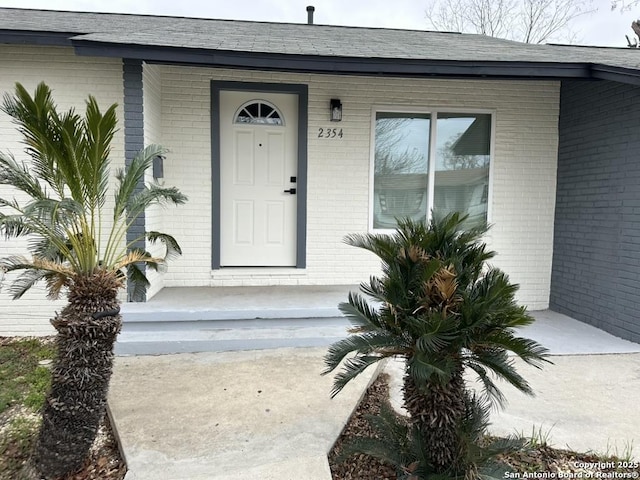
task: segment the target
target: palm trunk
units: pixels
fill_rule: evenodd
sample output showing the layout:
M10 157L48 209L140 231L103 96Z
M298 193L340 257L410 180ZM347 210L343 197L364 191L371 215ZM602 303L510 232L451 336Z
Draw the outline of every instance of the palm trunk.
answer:
M56 339L57 355L52 368L52 384L42 412L43 421L34 453L33 464L42 477L49 479L58 477L76 470L82 466L97 433L98 426L105 413L107 392L113 364L113 345L121 327L117 294L122 282L110 272L98 271L92 275L75 278L68 296L69 304L51 321L58 333Z
M441 384L431 383L427 386L421 388L417 386L413 378L407 373L404 378L404 393L405 407L411 416L411 421L420 431L431 466L437 473L464 473L465 467L462 463L461 443L459 436L459 427L465 413L465 385L461 372L453 376L449 383Z

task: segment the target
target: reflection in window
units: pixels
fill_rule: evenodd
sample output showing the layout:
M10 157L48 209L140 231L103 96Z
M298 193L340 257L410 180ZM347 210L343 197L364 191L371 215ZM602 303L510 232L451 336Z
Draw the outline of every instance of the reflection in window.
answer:
M430 114L400 114L379 112L376 116L375 134L374 177L374 213L373 226L378 229L395 228L397 218L409 217L415 220L425 219L427 214L427 190Z
M417 221L427 219L430 208L442 214L458 211L469 215L468 225L487 221L488 189L490 156L491 114L462 114L440 113L433 115L435 123L435 164L430 168L434 175L434 191L429 193L428 186L431 123L432 115L383 112L377 112L375 130L373 213L373 228L378 229L394 229L398 219L408 217Z
M282 116L275 106L264 101L254 100L243 105L237 112L234 119L234 123L239 124L255 124L278 125L284 125L283 117Z
M457 114L439 113L437 118L436 149L436 160L434 209L442 214L458 211L469 215L468 224L478 224L486 221L487 217L491 126L491 114Z

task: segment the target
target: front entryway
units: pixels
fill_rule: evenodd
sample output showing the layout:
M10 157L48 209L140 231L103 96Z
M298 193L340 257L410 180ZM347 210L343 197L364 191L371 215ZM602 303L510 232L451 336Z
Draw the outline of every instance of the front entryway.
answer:
M298 96L293 94L243 91L220 91L220 267L268 266L296 266L297 159L298 107Z

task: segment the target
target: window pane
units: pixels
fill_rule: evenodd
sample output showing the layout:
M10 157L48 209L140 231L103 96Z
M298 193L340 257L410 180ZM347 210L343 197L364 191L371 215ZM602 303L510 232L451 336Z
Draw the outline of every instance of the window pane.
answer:
M490 157L491 115L487 114L438 114L437 121L436 169L435 176L434 209L439 215L457 211L469 214L468 224L473 225L486 222L487 218L489 171Z
M258 124L283 125L282 119L276 108L263 102L258 101L246 105L240 109L235 118L233 123L240 124Z
M374 209L373 228L385 229L396 227L396 218L410 217L415 220L425 220L427 216L427 189L430 119L430 114L415 114L379 112L376 116L375 135L374 182Z

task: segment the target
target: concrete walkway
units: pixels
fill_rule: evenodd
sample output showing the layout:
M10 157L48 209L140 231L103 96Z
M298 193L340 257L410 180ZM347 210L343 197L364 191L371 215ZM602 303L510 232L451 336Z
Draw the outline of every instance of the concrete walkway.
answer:
M544 437L551 446L585 452L592 451L599 453L623 454L629 446L635 446L634 452L636 459L640 457L640 345L613 336L603 331L556 312L541 311L533 313L537 322L521 330L521 335L535 340L549 349L552 363L540 370L517 361L518 372L531 384L535 397L526 396L503 381L498 384L508 401L505 410L492 412L490 432L502 436L517 434ZM399 360L386 365L385 369L391 376L391 393L393 406L399 411L402 403L401 384L403 365Z
M330 399L332 376L320 376L326 348L313 348L128 357L118 357L110 388L109 405L112 418L129 471L127 480L331 480L327 455L375 373L373 369L352 382L334 399Z
M236 480L331 480L326 456L374 374L370 372L350 385L332 401L329 397L332 376L320 377L326 348L312 348L131 357L117 357L109 398L110 410L129 470L127 480ZM636 457L640 457L640 417L637 406L640 395L640 345L622 340L562 315L551 312L534 312L539 321L523 333L547 346L555 356L544 372L525 366L520 370L538 394L532 400L504 386L509 402L507 410L493 416L494 432L510 434L518 430L529 435L534 427L549 433L552 444L583 450L622 452L629 442L634 442Z
M553 364L539 370L518 362L519 371L528 380L537 396L533 397L526 396L512 387L505 385L503 391L509 401L504 411L496 412L492 415L493 431L499 435L508 435L516 432L531 436L533 432L547 437L550 444L560 448L622 455L629 446L635 446L635 457L640 459L640 345L619 338L561 314L548 311L534 312L537 322L523 330L522 335L536 340L551 350Z

